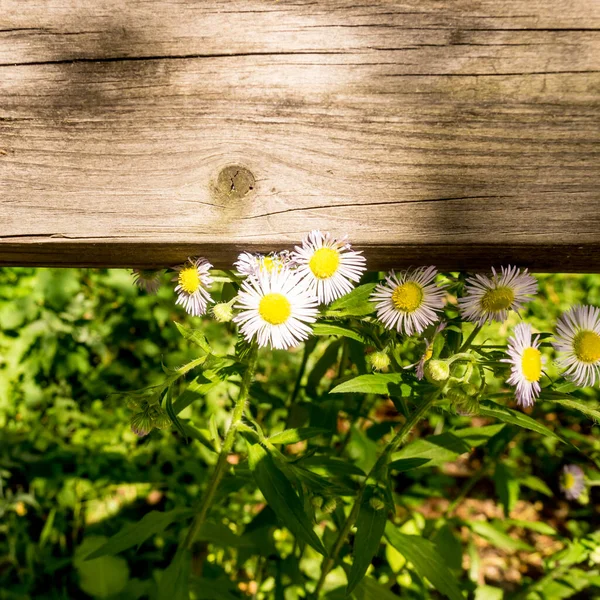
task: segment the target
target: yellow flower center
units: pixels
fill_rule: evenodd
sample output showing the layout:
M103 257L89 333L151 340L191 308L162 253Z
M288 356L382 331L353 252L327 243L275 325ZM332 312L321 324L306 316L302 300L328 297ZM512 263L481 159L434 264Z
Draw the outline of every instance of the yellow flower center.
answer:
M268 293L260 301L258 309L260 316L267 322L272 325L279 325L285 323L291 314L291 305L289 301L284 295L277 293Z
M537 348L529 347L523 351L521 363L522 371L525 378L529 383L539 381L542 371L542 358L541 353Z
M423 291L420 285L412 281L408 281L398 286L392 294L392 302L397 309L401 311L411 313L418 309L421 305L423 298Z
M594 363L600 359L600 335L592 331L581 331L575 335L573 344L575 353L578 359L589 364Z
M510 308L515 298L514 291L508 287L499 287L487 291L481 300L481 304L483 309L489 312L496 312Z
M179 284L184 292L188 294L192 294L197 291L201 284L200 276L197 269L194 267L190 267L181 270L179 274L178 280Z
M576 482L575 478L573 474L569 472L565 473L564 478L563 485L566 490L569 490L573 488Z
M333 248L324 247L315 251L309 262L309 266L314 276L320 279L327 279L334 275L338 268L340 261L339 252Z
M260 261L260 269L265 271L266 273L270 274L273 272L279 272L283 265L282 261L278 258L269 256L264 256Z

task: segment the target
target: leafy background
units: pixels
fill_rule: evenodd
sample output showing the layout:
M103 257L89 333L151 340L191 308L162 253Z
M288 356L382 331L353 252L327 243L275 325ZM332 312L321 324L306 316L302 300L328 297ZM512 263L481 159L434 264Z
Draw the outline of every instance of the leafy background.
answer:
M0 599L156 598L156 582L172 559L187 523L186 512L197 500L216 457L212 449L226 428L231 401L238 391L234 380L207 386L190 376L179 392L192 380L197 386L191 404L179 416L191 435L187 441L175 428L139 438L129 430L130 411L123 398L110 394L137 389L164 380L163 367L175 368L197 357L197 348L182 337L171 321L202 329L215 349L233 351L235 340L231 325L190 318L175 306L173 292L167 285L154 298L136 290L127 271L24 269L0 269ZM559 492L560 469L567 463L581 464L590 480L598 479L600 430L591 418L553 402L540 402L527 413L572 444L484 417L462 417L434 411L397 459L428 458L423 468L397 472L395 477L396 533L430 538L444 562L458 577L465 596L481 600L508 598L600 598L599 496L594 486L586 503L568 502ZM371 467L380 441L399 420L398 407L384 394L328 394L349 375L367 372L362 345L336 337L319 337L311 344L306 373L292 403L303 347L293 351L261 351L251 402L256 418L271 435L288 427L319 426L329 433L283 446L288 457L308 457L314 449L331 451L330 464L315 465L341 481L350 481L351 470ZM238 477L226 480L192 563L191 598L304 598L319 573L321 556L309 546L302 549L249 482L243 442L230 459ZM384 538L366 578L355 588L354 598L442 598L423 578L416 552L400 554L392 542L392 534ZM600 275L539 275L541 294L527 307L526 316L539 331L552 331L559 313L577 303L600 305ZM153 511L167 511L173 522L150 532L140 547L88 561L83 559L126 525L135 523ZM314 515L327 545L336 537L332 522L340 517L340 497L331 513L318 507ZM328 598L344 598L346 576L340 566L329 576L325 589ZM503 345L516 316L506 324L486 327L478 339ZM453 426L460 430L469 450L438 441ZM408 340L400 357L406 365L417 360L422 347ZM599 405L597 390L576 392L591 410ZM489 394L507 392L497 385ZM435 569L425 577L434 583ZM550 364L549 377L558 375Z

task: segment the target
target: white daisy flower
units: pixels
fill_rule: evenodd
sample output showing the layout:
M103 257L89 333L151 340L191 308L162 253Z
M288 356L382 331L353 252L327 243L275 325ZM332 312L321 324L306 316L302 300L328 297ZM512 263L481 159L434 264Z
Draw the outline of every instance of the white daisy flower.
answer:
M428 326L439 320L438 312L442 310L445 291L434 283L437 273L436 267L430 266L407 271L397 275L392 271L386 278L386 283L377 285L370 299L376 306L378 319L389 329L395 328L400 333L410 335L423 332Z
M513 335L509 337L507 353L510 357L501 361L511 364L511 375L507 381L509 385L516 386L515 395L520 406L528 407L533 405L541 390L539 382L545 360L539 349L539 335L532 340L532 329L528 323L520 323L513 329Z
M175 268L179 274L171 281L177 281L178 285L174 288L178 297L175 303L182 305L188 314L195 316L200 316L205 314L207 309L207 304L213 300L207 290L212 285L213 280L209 272L212 266L205 258L199 258L194 260L190 258L187 263Z
M566 465L563 469L560 486L561 489L565 495L569 500L577 500L585 488L585 476L583 471L578 465Z
M497 321L502 322L506 320L509 310L519 310L537 291L537 282L534 277L530 275L526 268L522 271L516 267L501 267L501 273L497 273L492 267L492 277L478 274L471 278L467 278L466 295L458 300L463 318L481 325L487 322Z
M160 279L162 272L161 270L152 270L132 269L132 274L135 285L149 294L155 294L160 286Z
M345 237L341 239L334 238L330 233L313 230L304 239L301 246L296 246L291 256L291 264L297 268L298 273L312 292L316 295L320 303L329 303L351 291L366 269L366 261L361 252L351 250L351 246Z
M556 362L565 370L564 376L581 387L594 386L600 379L600 309L592 306L576 306L561 316L557 324L557 335L553 344L554 348L561 353Z
M289 262L289 252L284 251L277 253L274 252L267 255L255 254L244 252L239 255L237 260L233 265L241 275L257 277L260 272L270 273L274 270L278 272L282 270Z
M307 324L316 322L318 311L318 300L295 273L285 270L268 273L259 272L257 277L250 277L243 282L237 298L236 308L241 312L232 319L240 326L240 331L248 342L255 337L260 347L268 346L283 350L297 345L311 334L311 327Z

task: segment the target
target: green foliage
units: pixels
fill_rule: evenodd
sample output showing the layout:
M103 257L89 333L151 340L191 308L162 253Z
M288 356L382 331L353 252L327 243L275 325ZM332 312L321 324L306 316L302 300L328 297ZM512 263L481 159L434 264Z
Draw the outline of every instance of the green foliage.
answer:
M516 405L503 362L507 334L519 318L486 326L452 363L474 328L460 320L454 307L445 308L446 330L407 338L386 331L374 321L374 306L369 300L377 275L367 275L359 287L322 310L312 339L297 351L260 350L256 375L226 458L219 463L249 360L248 346L238 340L233 323L186 317L174 304L172 290L163 287L155 298L138 292L124 271L4 269L0 271L0 600L50 600L104 598L111 600L294 599L318 597L363 599L555 599L600 594L600 537L595 530L600 458L600 402L596 391L566 384L549 359L540 400L529 410ZM539 297L520 313L539 330L551 333L559 313L577 302L600 304L600 277L541 275ZM571 462L583 467L588 484L587 496L567 502L559 487L561 468ZM449 366L442 382L416 379L415 368L433 338L431 356ZM189 546L186 537L217 468L222 476L206 516ZM231 302L240 282L224 273L214 291L215 301ZM138 438L130 429L131 419L142 414L150 434ZM426 399L433 407L395 439ZM389 357L381 372L370 373L374 351ZM444 279L458 295L465 277L451 274ZM552 359L552 349L544 337L544 351ZM324 564L331 570L319 585Z

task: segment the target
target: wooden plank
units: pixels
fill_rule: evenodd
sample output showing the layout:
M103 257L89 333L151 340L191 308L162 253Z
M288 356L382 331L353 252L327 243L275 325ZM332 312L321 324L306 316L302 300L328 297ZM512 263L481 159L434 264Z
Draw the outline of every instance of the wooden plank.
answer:
M291 246L313 227L348 234L358 247L365 249L372 269L436 262L441 268L479 268L511 262L542 270L599 271L600 263L600 2L593 0L537 0L378 0L361 4L351 1L193 0L0 0L0 264L119 266L158 266L178 263L190 255L204 255L218 266L230 265L239 249L264 250Z

